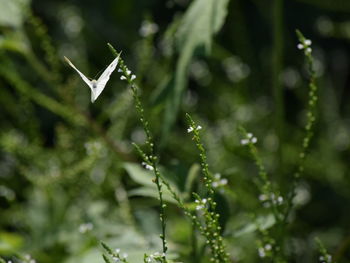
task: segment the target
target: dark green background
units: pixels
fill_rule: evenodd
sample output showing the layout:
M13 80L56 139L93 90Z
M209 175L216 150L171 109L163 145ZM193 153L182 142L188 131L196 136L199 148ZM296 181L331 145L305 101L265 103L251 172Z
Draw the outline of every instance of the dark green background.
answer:
M350 192L349 166L350 124L349 120L350 46L350 2L339 0L270 1L266 0L230 0L227 9L227 15L219 32L213 35L211 49L206 50L202 45L195 49L186 78L187 86L179 98L181 102L179 109L173 108L173 122L166 118L166 106L173 98L174 77L178 69L176 65L184 49L176 42L178 26L192 1L156 1L132 0L74 1L34 0L18 12L3 0L0 6L0 256L30 253L40 262L102 262L98 239L129 253L131 262L142 262L144 252L156 252L160 247L156 192L146 173L138 164L140 160L131 145L132 141L142 144L144 136L135 112L131 94L117 72L113 73L110 82L95 103L91 104L88 88L62 58L66 55L85 74L93 78L114 59L106 44L111 43L121 54L127 65L136 75L165 176L175 184L189 203L191 190L199 191L198 154L186 130L185 112L190 113L201 126L211 171L220 173L230 182L220 198L219 209L221 213L229 250L240 262L261 262L257 255L256 234L253 230L242 233L241 229L248 229L257 217L270 224L268 214L258 201L258 190L252 183L257 176L257 170L247 150L240 145L241 136L237 129L240 124L258 138L257 146L271 178L284 191L289 188L296 167L302 139L308 90L308 75L304 62L303 52L297 49L296 28L311 40L316 67L319 99L314 136L302 179L298 186L299 200L292 217L285 249L289 262L316 262L317 252L313 239L317 235L339 262L349 262ZM191 226L179 208L171 202L166 212L171 257L183 262L208 262L206 257L196 258L191 251ZM158 24L159 32L147 37L140 36L139 30L144 19ZM79 234L79 225L91 221L95 228L87 234ZM189 182L189 175L197 176L193 184Z

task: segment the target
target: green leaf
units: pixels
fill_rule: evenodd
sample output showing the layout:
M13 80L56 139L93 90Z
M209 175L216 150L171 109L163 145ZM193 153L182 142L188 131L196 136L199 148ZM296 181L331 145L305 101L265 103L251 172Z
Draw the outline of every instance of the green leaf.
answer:
M150 99L150 103L155 106L161 104L164 100L165 102L168 96L174 84L174 80L173 76L167 75L165 76L164 76L162 80L156 88L152 93Z
M155 186L155 185L152 180L153 180L155 176L154 175L152 172L147 170L143 168L138 164L134 163L125 163L124 166L125 169L131 178L136 182L144 186Z
M188 172L188 173L185 184L185 191L186 197L188 197L190 196L192 192L192 188L193 184L200 173L200 168L201 168L199 164L193 164L190 168Z
M249 223L240 229L236 231L235 230L234 236L237 237L254 232L259 228L263 230L267 229L273 226L275 223L276 222L274 216L271 214L270 214L266 216L261 216L257 218L255 222Z
M127 172L132 179L136 182L144 186L148 186L155 187L155 185L153 181L155 177L154 173L151 171L147 170L140 165L136 163L124 163L124 167ZM178 187L176 186L171 177L173 174L162 166L158 166L158 168L160 172L175 191L179 191Z
M29 4L30 0L0 0L0 25L3 26L15 27L17 28L21 26L23 22L26 8Z
M175 75L174 85L168 97L165 114L165 119L163 129L163 137L167 135L170 128L175 121L180 105L182 95L187 85L187 77L188 67L195 52L204 51L207 56L210 53L212 44L212 39L215 33L217 33L223 24L227 13L227 7L229 0L194 0L184 15L179 27L177 34L177 44L180 54L177 64Z
M24 53L28 52L29 48L29 43L27 38L23 32L24 31L19 30L17 31L10 31L6 32L1 36L0 37L0 49L11 50L9 51L15 52Z
M19 235L12 233L5 232L1 232L0 235L0 254L9 254L15 251L16 251L22 246L23 242L23 238Z
M159 199L159 195L156 187L155 185L152 187L142 187L134 189L128 192L128 195L131 196L140 196L149 197L157 199ZM163 188L163 199L168 202L170 203L177 204L177 203L173 198L170 192L164 187Z

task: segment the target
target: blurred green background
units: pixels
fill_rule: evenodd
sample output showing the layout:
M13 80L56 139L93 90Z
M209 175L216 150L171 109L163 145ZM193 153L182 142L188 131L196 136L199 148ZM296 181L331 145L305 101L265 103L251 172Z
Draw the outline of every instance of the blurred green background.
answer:
M260 220L267 228L274 224L258 200L258 190L252 183L257 175L257 170L246 149L240 145L241 136L236 128L241 125L258 138L257 146L269 173L283 190L289 187L301 147L307 105L308 77L302 52L297 49L296 28L312 41L320 96L314 136L302 179L297 188L296 208L292 216L287 249L291 262L316 262L313 238L318 235L339 262L350 262L350 179L349 175L350 83L350 2L343 0L230 0L147 0L31 0L0 0L0 256L8 257L29 253L39 262L102 262L99 239L128 253L130 262L141 262L144 252L154 252L160 249L157 191L150 174L143 169L131 143L143 143L145 136L135 113L131 94L115 70L106 88L94 104L90 104L90 91L80 78L62 59L66 55L85 74L93 78L114 59L106 43L122 51L122 56L137 78L164 174L187 202L191 202L191 191L200 191L199 158L195 147L186 131L185 111L189 113L203 126L203 137L212 171L228 179L228 184L219 197L219 209L229 252L240 262L259 262L254 221ZM191 225L173 201L169 198L167 211L170 257L182 262L209 262L190 248L193 241Z

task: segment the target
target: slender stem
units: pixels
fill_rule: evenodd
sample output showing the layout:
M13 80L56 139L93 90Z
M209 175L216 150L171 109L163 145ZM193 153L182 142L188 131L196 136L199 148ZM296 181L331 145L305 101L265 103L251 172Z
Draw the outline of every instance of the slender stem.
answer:
M167 247L165 235L166 235L166 230L165 213L164 209L166 206L163 200L163 194L162 189L161 176L157 166L157 158L155 154L153 139L150 132L148 125L148 121L145 119L144 112L137 90L137 87L132 83L130 82L133 95L135 102L135 106L139 116L139 118L146 134L146 145L148 146L150 155L149 158L155 177L154 181L157 187L158 192L159 196L160 206L160 217L162 232L160 236L162 241L163 253L166 253L168 248ZM164 258L165 261L165 255Z
M131 74L131 71L128 69L120 55L113 47L112 45L108 44L109 48L116 57L119 57L119 69L122 73L122 79L126 80L132 91L133 96L135 103L135 107L137 112L144 131L146 135L146 141L145 143L148 148L148 156L135 144L134 145L137 149L147 164L152 167L153 172L155 176L154 183L156 184L159 196L160 206L160 217L162 232L160 235L162 242L162 249L163 251L162 262L165 263L167 262L166 253L168 249L166 239L166 222L165 211L166 205L163 199L162 185L163 179L159 171L157 163L158 159L155 154L154 145L153 139L149 128L149 124L145 117L144 113L144 109L141 103L140 97L138 93L138 89L135 83L136 76ZM169 186L166 187L169 188Z
M302 143L301 152L300 150L297 171L293 175L293 180L292 189L290 195L288 199L286 211L285 216L285 221L293 208L293 199L296 194L295 190L300 178L304 171L304 165L305 159L310 147L310 142L313 136L313 131L315 123L316 117L316 110L318 98L318 89L316 79L316 73L314 67L314 62L312 54L312 50L309 46L308 48L304 47L304 53L309 72L310 77L308 87L309 89L308 100L307 121L305 127L304 126L305 134ZM297 30L296 33L299 39L300 43L305 43L306 39L301 32Z

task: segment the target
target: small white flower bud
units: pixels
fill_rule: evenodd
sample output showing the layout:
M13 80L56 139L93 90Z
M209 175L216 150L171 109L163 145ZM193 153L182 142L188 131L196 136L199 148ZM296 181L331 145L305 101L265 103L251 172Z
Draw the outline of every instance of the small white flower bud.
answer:
M305 39L304 44L308 46L310 46L312 43L313 42L309 39Z
M188 133L190 133L194 130L193 127L189 127L187 130Z

